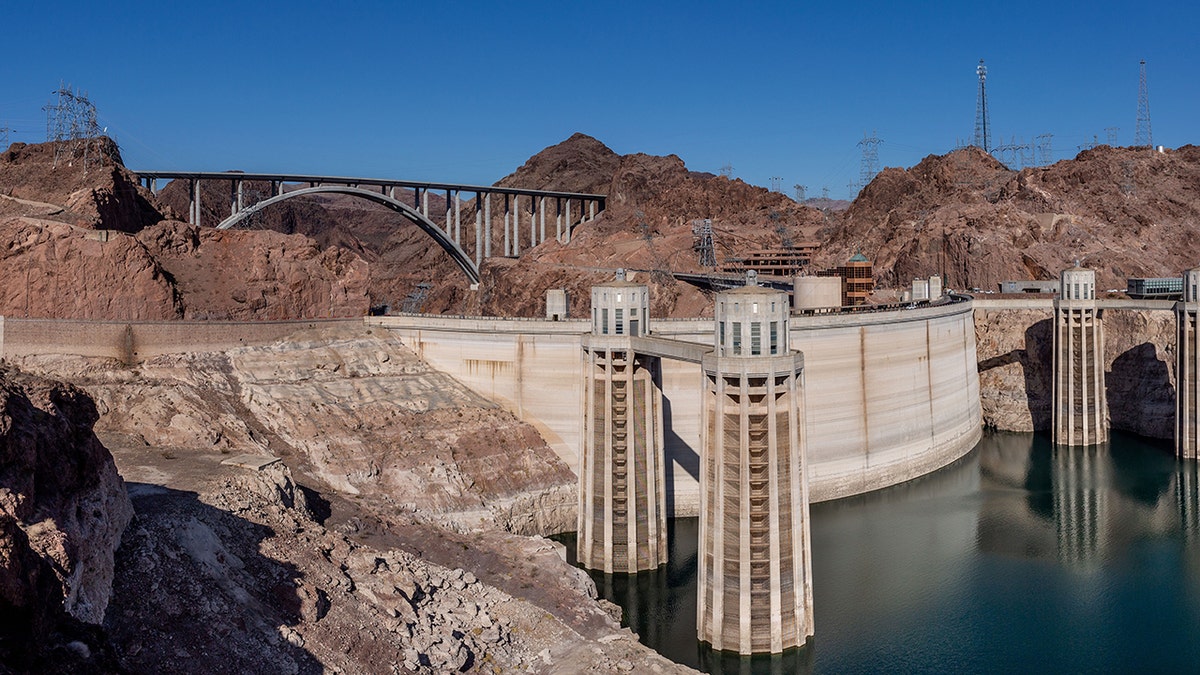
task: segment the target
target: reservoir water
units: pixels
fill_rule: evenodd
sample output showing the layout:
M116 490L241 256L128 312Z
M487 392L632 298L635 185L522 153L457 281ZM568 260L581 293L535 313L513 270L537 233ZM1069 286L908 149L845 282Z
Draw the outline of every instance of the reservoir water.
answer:
M815 637L805 649L753 659L709 651L695 640L697 519L677 519L670 524L670 563L654 572L635 575L592 574L601 595L623 607L626 623L644 643L673 660L710 673L1045 672L1200 672L1200 504L1196 462L1176 462L1169 447L1118 433L1108 445L1088 448L1054 448L1043 435L986 433L979 446L959 462L930 476L870 494L812 506L812 557L814 569ZM573 535L562 538L573 556Z

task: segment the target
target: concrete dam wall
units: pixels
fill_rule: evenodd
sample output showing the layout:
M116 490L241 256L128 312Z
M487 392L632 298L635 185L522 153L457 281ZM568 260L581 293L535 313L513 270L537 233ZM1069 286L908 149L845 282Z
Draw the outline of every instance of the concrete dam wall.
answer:
M982 425L971 303L959 303L901 311L792 318L790 344L805 354L806 424L811 498L815 501L835 499L897 484L943 467L969 452L980 438ZM447 372L478 393L500 403L536 427L569 466L578 467L584 409L582 335L590 330L590 322L402 316L368 318L369 323L386 327L433 366ZM668 507L671 517L699 514L699 463L702 374L699 364L663 359L662 378L667 474ZM713 320L655 320L650 325L655 336L712 345Z

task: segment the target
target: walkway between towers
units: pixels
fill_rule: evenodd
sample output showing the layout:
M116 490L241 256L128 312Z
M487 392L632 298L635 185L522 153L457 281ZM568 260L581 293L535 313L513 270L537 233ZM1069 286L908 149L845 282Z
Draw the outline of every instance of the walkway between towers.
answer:
M228 212L216 227L230 229L272 204L301 196L326 193L350 195L380 204L406 217L433 238L462 268L472 283L479 282L479 268L483 259L493 256L493 242L505 257L519 257L522 251L547 240L547 213L553 218L554 239L569 244L573 228L596 217L605 207L606 195L503 187L339 176L226 172L138 171L139 182L156 194L159 180L188 180L189 209L188 222L197 226L202 222L201 187L204 182L220 182L229 184ZM469 234L471 218L474 222L474 238L463 239L464 220ZM269 186L265 191L253 190L254 185ZM493 232L500 223L502 213L502 234ZM431 206L431 192L436 195Z

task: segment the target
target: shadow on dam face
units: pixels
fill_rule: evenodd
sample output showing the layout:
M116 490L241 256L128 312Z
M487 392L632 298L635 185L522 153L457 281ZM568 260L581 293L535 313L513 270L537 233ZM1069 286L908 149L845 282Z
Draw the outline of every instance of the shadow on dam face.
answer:
M665 394L662 399L663 415L664 446L663 451L668 464L664 482L667 518L672 518L676 517L675 481L674 468L670 463L673 459L698 483L699 479L700 458L696 450L687 445L681 437L674 431L672 403Z

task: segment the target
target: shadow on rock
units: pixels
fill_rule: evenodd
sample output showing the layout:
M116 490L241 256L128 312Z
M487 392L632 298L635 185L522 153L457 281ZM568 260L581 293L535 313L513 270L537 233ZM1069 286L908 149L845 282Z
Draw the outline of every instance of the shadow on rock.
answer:
M117 553L113 593L105 625L125 667L134 672L244 672L321 673L321 663L302 647L302 638L291 628L309 612L321 614L320 602L303 602L300 589L301 575L294 566L261 555L261 543L275 534L271 529L200 501L196 494L148 484L130 483L129 488L136 514Z
M1154 438L1173 438L1175 415L1175 391L1167 363L1160 359L1155 344L1146 342L1135 346L1121 354L1115 359L1106 375L1105 387L1111 427Z

